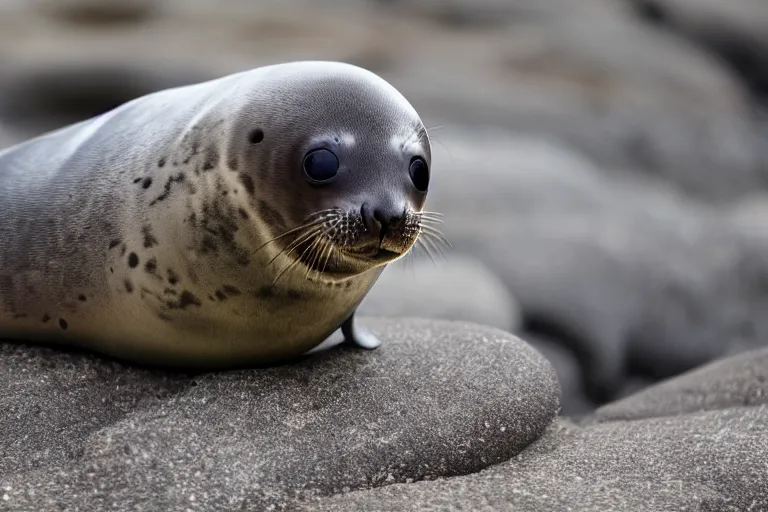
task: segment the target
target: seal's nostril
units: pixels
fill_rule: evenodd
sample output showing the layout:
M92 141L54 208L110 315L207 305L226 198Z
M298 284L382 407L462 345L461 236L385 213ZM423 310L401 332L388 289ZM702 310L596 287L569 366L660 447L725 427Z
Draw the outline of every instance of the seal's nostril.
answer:
M374 219L381 225L382 230L385 230L389 225L391 221L391 216L388 216L379 209L375 209L373 215Z

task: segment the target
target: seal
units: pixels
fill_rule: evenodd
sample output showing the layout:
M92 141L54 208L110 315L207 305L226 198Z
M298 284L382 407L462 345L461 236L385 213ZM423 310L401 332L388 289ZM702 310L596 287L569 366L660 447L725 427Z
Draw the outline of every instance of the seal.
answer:
M262 67L191 85L163 90L139 97L97 117L59 129L0 152L0 338L77 346L129 361L167 366L219 368L272 363L306 353L341 328L346 342L371 350L381 342L354 324L355 310L387 264L407 254L415 244L435 238L437 214L423 210L430 181L431 149L426 128L411 104L390 84L372 72L341 62L301 61Z

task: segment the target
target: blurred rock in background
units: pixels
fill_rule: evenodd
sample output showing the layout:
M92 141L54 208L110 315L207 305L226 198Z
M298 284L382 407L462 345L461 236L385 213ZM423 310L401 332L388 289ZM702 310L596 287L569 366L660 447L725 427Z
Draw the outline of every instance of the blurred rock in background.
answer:
M397 268L389 269L364 305L367 314L451 317L484 323L521 334L553 362L564 385L563 414L579 414L657 380L667 378L711 360L768 343L768 131L763 117L768 83L768 5L762 0L545 0L359 0L255 2L243 0L7 0L0 5L0 147L100 113L134 97L252 67L291 60L328 59L352 62L383 75L413 103L431 129L435 156L433 187L427 208L446 214L444 230L454 247L449 263L430 268L422 256L412 266L426 284L414 291Z

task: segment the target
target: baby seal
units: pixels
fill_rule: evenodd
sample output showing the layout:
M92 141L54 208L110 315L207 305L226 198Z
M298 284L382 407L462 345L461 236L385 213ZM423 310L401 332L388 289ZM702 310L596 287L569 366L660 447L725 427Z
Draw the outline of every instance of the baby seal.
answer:
M374 349L380 341L355 327L353 313L387 264L405 255L421 237L435 236L436 214L423 211L430 179L431 150L427 130L411 104L391 85L370 71L339 62L306 61L267 66L192 85L165 90L140 97L104 114L36 138L0 152L0 338L57 343L83 347L129 361L172 366L225 367L268 363L303 354L341 328L347 342Z

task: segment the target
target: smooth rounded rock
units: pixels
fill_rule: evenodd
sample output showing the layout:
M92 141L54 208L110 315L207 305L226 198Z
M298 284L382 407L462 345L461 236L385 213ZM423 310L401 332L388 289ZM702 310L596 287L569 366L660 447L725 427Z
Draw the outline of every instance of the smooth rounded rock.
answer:
M433 162L442 172L432 191L430 208L445 213L444 231L456 249L478 258L503 280L521 305L526 331L558 340L572 349L581 365L587 397L600 404L618 397L633 373L656 381L688 370L729 353L764 346L768 335L768 292L767 238L745 229L716 207L696 201L658 182L607 176L586 158L554 141L536 140L499 131L453 130L439 131L442 144L435 144ZM467 168L474 168L472 180L467 179Z
M652 511L656 512L699 511L739 511L768 509L768 474L765 470L765 461L768 456L765 440L768 435L768 406L714 411L687 416L601 424L583 429L561 420L539 441L512 460L476 474L407 485L394 485L368 491L353 492L315 501L297 502L291 510L349 512L363 510L370 512L405 510L452 512L464 511L561 510L584 512L608 510L616 512Z
M496 275L478 260L446 249L449 254L444 258L437 257L432 261L425 257L397 262L387 268L361 304L358 311L363 315L387 317L417 317L471 322L513 332L519 329L521 318L518 304L507 288Z
M240 509L278 507L290 499L472 472L513 457L538 438L558 413L560 392L553 368L538 352L516 337L496 329L466 323L424 320L362 319L385 343L371 352L338 347L277 367L190 376L148 371L77 353L64 354L45 348L3 344L0 356L0 444L0 486L9 497L6 505L17 511L45 510L53 506L82 510L127 509L177 510L187 507Z
M669 416L734 407L768 405L768 349L758 349L715 361L707 365L658 384L625 398L601 407L594 414L594 421L622 421L654 417Z
M637 16L649 23L660 26L673 33L700 45L729 64L748 86L758 95L768 100L768 4L762 0L738 0L716 1L686 0L628 0L634 6Z

